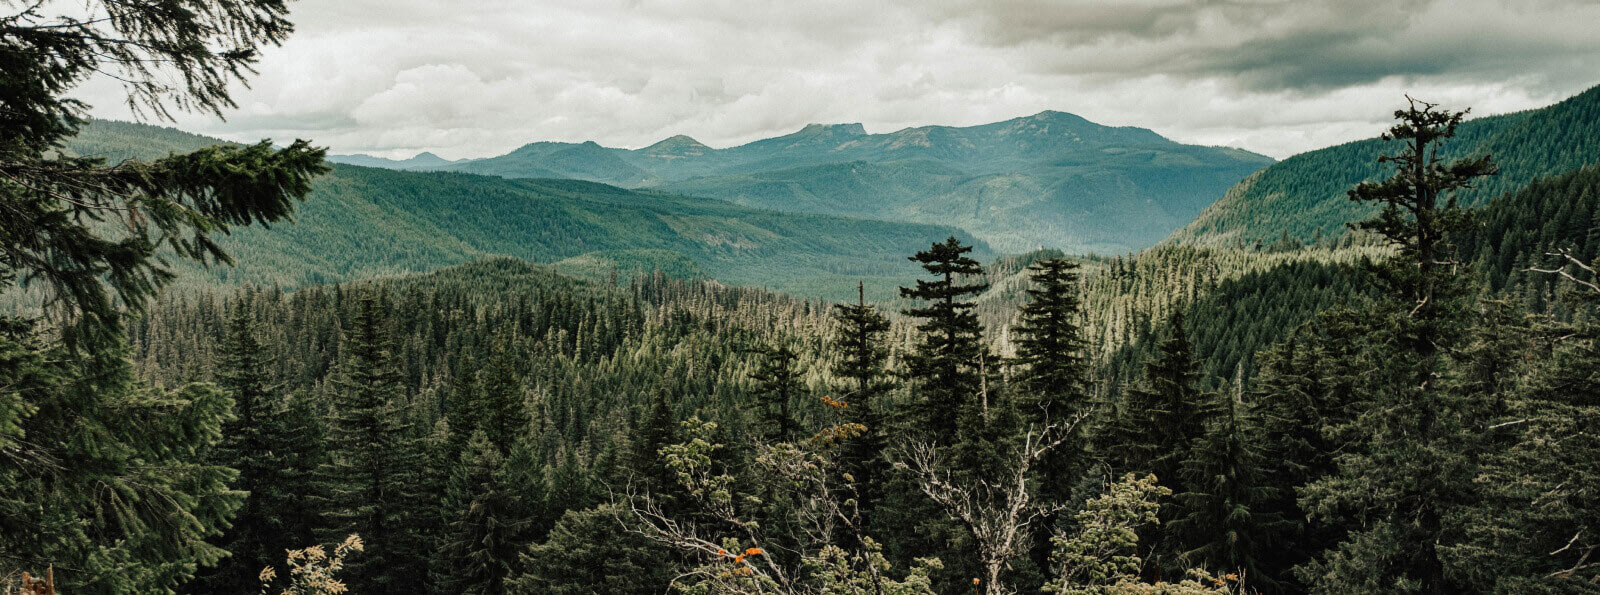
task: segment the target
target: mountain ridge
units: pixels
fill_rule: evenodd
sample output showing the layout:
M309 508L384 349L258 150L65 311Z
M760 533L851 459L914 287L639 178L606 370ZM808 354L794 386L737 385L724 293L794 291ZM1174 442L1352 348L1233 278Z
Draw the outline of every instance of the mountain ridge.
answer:
M895 286L908 282L920 269L905 256L952 235L976 247L975 253L986 258L994 255L987 245L958 228L761 210L714 199L682 196L569 179L511 179L451 172L403 171L335 163L330 173L315 180L311 196L295 210L294 224L236 228L216 241L238 261L235 268L180 264L180 285L247 284L292 287L433 270L490 256L508 256L601 276L611 266L626 275L656 268L672 273L817 297L842 298L854 295L856 280L865 280L873 297L888 297ZM217 139L141 124L92 121L67 146L82 156L152 159L225 143Z
M869 133L861 123L812 123L792 133L716 149L680 134L639 149L608 148L595 143L530 142L504 155L426 169L523 178L567 178L716 198L764 209L959 226L1001 250L1017 252L1043 247L1078 252L1119 253L1151 246L1194 217L1238 180L1274 161L1240 149L1183 145L1142 127L1100 125L1069 112L1051 111L968 127L934 125L911 127L884 133ZM843 164L869 164L875 174L860 178Z
M1285 235L1304 242L1320 237L1336 237L1344 233L1345 225L1371 215L1377 208L1348 201L1346 191L1358 183L1387 176L1392 169L1377 162L1380 154L1397 150L1378 138L1369 138L1306 152L1287 158L1240 181L1194 219L1168 236L1163 242L1204 246L1246 245L1258 242L1271 242ZM1600 162L1600 85L1585 91L1545 107L1469 119L1459 126L1456 138L1445 141L1443 156L1451 159L1488 153L1500 167L1500 173L1456 194L1465 206L1486 205L1491 198L1596 162Z

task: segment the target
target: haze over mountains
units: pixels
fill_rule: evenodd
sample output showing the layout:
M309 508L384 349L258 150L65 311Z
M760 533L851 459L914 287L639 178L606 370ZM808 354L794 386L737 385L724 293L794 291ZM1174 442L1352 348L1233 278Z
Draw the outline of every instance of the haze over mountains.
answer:
M1270 158L1236 149L1182 145L1143 128L1103 126L1068 113L1047 111L1035 115L971 127L927 126L869 135L861 124L811 124L794 133L718 150L681 134L640 149L607 148L595 143L534 142L497 157L432 165L432 154L398 162L345 156L334 161L425 171L451 171L517 178L568 178L715 198L766 209L959 226L1004 252L1051 248L1080 253L1120 253L1149 246L1192 218L1241 178L1273 162Z
M789 135L718 150L681 135L632 151L591 143L533 143L496 158L450 162L427 153L405 161L345 155L297 214L298 225L242 229L222 241L242 259L239 267L199 273L201 279L297 285L429 270L498 254L547 263L592 279L660 270L678 277L703 277L826 298L852 295L855 279L867 279L871 296L886 298L917 271L903 256L949 235L976 242L980 259L1044 247L1075 253L1133 252L1165 238L1169 244L1224 248L1338 237L1367 210L1345 198L1346 188L1385 174L1376 157L1394 149L1376 138L1305 153L1254 171L1271 160L1242 151L1180 145L1144 129L1102 127L1066 113L1048 113L971 128L927 127L870 135L859 125L814 125ZM1469 206L1600 160L1600 87L1546 108L1469 120L1448 148L1453 157L1491 153L1503 171L1460 194ZM96 121L68 145L73 152L116 160L186 151L222 141L147 125Z
M490 256L509 256L554 265L562 271L602 278L660 271L682 277L708 277L731 283L776 289L802 295L841 298L854 295L857 281L865 279L875 299L891 297L894 286L914 276L919 269L904 256L952 235L977 246L977 257L993 258L988 247L956 227L789 213L750 208L718 200L632 190L580 180L512 179L454 173L399 171L339 164L315 182L311 196L296 209L294 225L242 227L217 241L238 260L237 266L202 270L190 264L185 279L192 283L250 283L291 287L433 270ZM121 122L93 121L68 143L69 152L116 162L130 158L151 159L224 142L168 128Z

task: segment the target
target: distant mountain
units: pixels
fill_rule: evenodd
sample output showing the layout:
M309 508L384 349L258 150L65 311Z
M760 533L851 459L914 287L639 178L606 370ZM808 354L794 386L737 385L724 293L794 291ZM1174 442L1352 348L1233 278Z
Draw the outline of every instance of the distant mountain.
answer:
M496 254L552 264L568 272L604 279L614 268L621 277L654 270L691 278L709 277L729 283L770 288L801 295L836 298L852 296L857 279L865 280L876 298L886 298L920 271L905 257L951 235L976 244L980 259L994 256L987 246L957 228L754 209L718 200L632 190L579 180L524 180L452 173L397 171L340 164L316 182L311 196L296 209L294 225L237 228L217 241L238 260L238 267L187 268L185 283L223 282L291 286L431 270ZM124 123L92 122L68 146L77 154L153 158L223 142L170 129Z
M1284 235L1307 242L1317 235L1333 238L1343 233L1347 223L1363 219L1375 212L1375 207L1351 202L1345 192L1361 181L1387 177L1393 170L1376 162L1380 154L1398 152L1396 145L1374 138L1300 154L1273 165L1243 180L1191 222L1171 235L1170 243L1217 246L1271 242ZM1492 197L1523 188L1538 179L1559 175L1600 161L1600 87L1596 87L1546 108L1469 120L1460 126L1457 137L1446 142L1444 154L1449 158L1488 154L1499 164L1501 172L1458 194L1466 206L1486 205Z
M430 152L423 152L408 159L402 160L395 160L363 154L343 155L328 155L327 160L334 163L401 170L420 169L443 167L458 163L463 163L470 160L453 161L442 158Z
M568 178L718 198L749 206L788 211L958 225L1002 250L1018 252L1044 247L1079 252L1122 252L1151 245L1190 219L1240 179L1273 162L1270 158L1235 149L1182 145L1142 128L1102 126L1068 113L1048 111L1036 115L972 127L927 126L869 135L861 124L811 124L794 133L717 150L681 134L638 150L601 147L594 143L533 143L501 156L430 168L517 178Z

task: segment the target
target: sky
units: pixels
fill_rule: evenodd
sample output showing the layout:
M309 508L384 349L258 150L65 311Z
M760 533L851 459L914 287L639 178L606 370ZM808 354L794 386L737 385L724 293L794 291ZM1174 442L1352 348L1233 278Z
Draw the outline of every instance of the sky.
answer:
M967 126L1057 109L1109 125L1145 127L1179 142L1237 147L1279 158L1380 133L1406 94L1485 115L1541 107L1600 83L1600 0L1131 0L1118 2L985 0L299 0L291 4L296 33L280 47L266 49L249 89L240 87L226 116L179 115L177 127L234 141L310 139L332 151L404 158L426 150L450 159L498 155L533 141L592 141L634 149L680 133L721 148L795 131L809 123L863 123L872 134L931 124ZM78 89L96 116L130 120L116 81L96 78Z

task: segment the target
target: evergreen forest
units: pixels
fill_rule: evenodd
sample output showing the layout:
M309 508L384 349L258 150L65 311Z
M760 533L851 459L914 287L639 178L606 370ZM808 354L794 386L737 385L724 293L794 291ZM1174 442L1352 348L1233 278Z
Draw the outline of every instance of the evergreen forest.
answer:
M335 165L314 141L225 143L171 129L91 119L70 92L92 72L116 72L130 102L158 119L176 111L221 115L234 106L229 88L250 78L260 49L281 44L295 29L282 0L90 1L90 16L48 17L33 3L0 24L0 593L955 594L1600 593L1600 260L1600 87L1543 110L1468 120L1466 109L1406 98L1381 138L1299 155L1250 175L1166 242L1115 257L1048 249L1003 253L955 226L858 218L818 207L802 213L588 181ZM768 176L746 172L671 186L687 193ZM466 173L511 162L452 165ZM571 149L528 146L523 157Z

